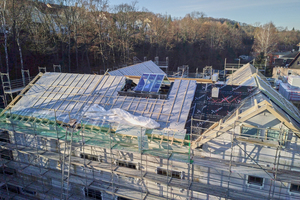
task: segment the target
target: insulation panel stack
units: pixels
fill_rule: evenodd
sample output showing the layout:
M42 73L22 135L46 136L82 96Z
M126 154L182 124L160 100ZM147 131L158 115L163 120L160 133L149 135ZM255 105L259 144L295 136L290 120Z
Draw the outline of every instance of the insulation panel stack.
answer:
M281 94L287 99L291 101L300 101L300 88L298 87L292 86L288 83L280 83L279 88L279 93Z

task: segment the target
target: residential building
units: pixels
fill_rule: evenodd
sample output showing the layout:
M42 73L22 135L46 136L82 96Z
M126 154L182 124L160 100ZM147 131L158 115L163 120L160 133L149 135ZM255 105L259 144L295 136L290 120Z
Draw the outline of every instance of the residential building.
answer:
M144 73L141 77L121 75L99 75L56 73L40 73L31 82L0 114L0 125L3 130L1 136L1 198L22 199L156 199L300 199L300 171L299 137L300 115L298 109L269 85L264 76L251 65L247 64L228 77L226 84L222 85L188 78L168 79L164 73Z

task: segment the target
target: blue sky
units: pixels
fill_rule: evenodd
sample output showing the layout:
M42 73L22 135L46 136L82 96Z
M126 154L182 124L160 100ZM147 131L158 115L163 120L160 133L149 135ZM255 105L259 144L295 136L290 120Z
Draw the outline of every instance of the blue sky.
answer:
M138 0L137 6L140 10L144 7L154 13L167 14L173 17L183 17L187 14L196 11L205 13L207 17L220 18L226 18L240 22L255 25L257 21L262 24L272 21L276 27L287 27L290 31L293 27L297 30L300 30L300 23L298 20L300 16L300 0ZM132 0L109 0L109 5L111 6L126 3L130 4Z

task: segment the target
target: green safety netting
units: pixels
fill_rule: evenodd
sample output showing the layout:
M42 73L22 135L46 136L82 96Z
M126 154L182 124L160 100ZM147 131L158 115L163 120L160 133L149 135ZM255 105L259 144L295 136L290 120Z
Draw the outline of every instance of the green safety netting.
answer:
M111 124L100 122L97 126L88 124L81 124L79 129L74 129L73 131L72 142L82 144L101 147L102 148L131 152L141 152L145 155L150 155L164 158L168 158L189 162L189 157L190 147L187 148L186 143L183 149L175 145L170 145L169 142L165 142L161 143L161 139L151 139L151 134L147 140L156 145L151 145L146 149L139 148L139 137L124 137L124 135L113 134L115 133L109 134L108 131ZM27 134L44 136L45 137L67 141L71 141L71 133L72 129L47 119L40 119L12 114L7 112L0 117L0 127L5 130L19 132Z

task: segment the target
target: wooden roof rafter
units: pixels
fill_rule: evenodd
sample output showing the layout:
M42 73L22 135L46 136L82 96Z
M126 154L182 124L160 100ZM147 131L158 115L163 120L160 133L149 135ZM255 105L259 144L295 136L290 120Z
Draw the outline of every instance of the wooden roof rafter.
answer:
M237 122L239 124L265 111L269 112L285 125L288 128L294 132L300 132L299 128L293 125L288 118L277 111L277 109L272 106L269 102L265 100L261 102L258 104L256 98L254 101L254 106L245 111L241 113L239 113L239 109L237 109L235 113L232 114L236 116L234 117L230 117L228 121L224 122L221 119L220 121L215 123L200 136L194 141L192 143L192 148L197 148L195 147L200 146L209 141L232 129L233 128L235 123Z

